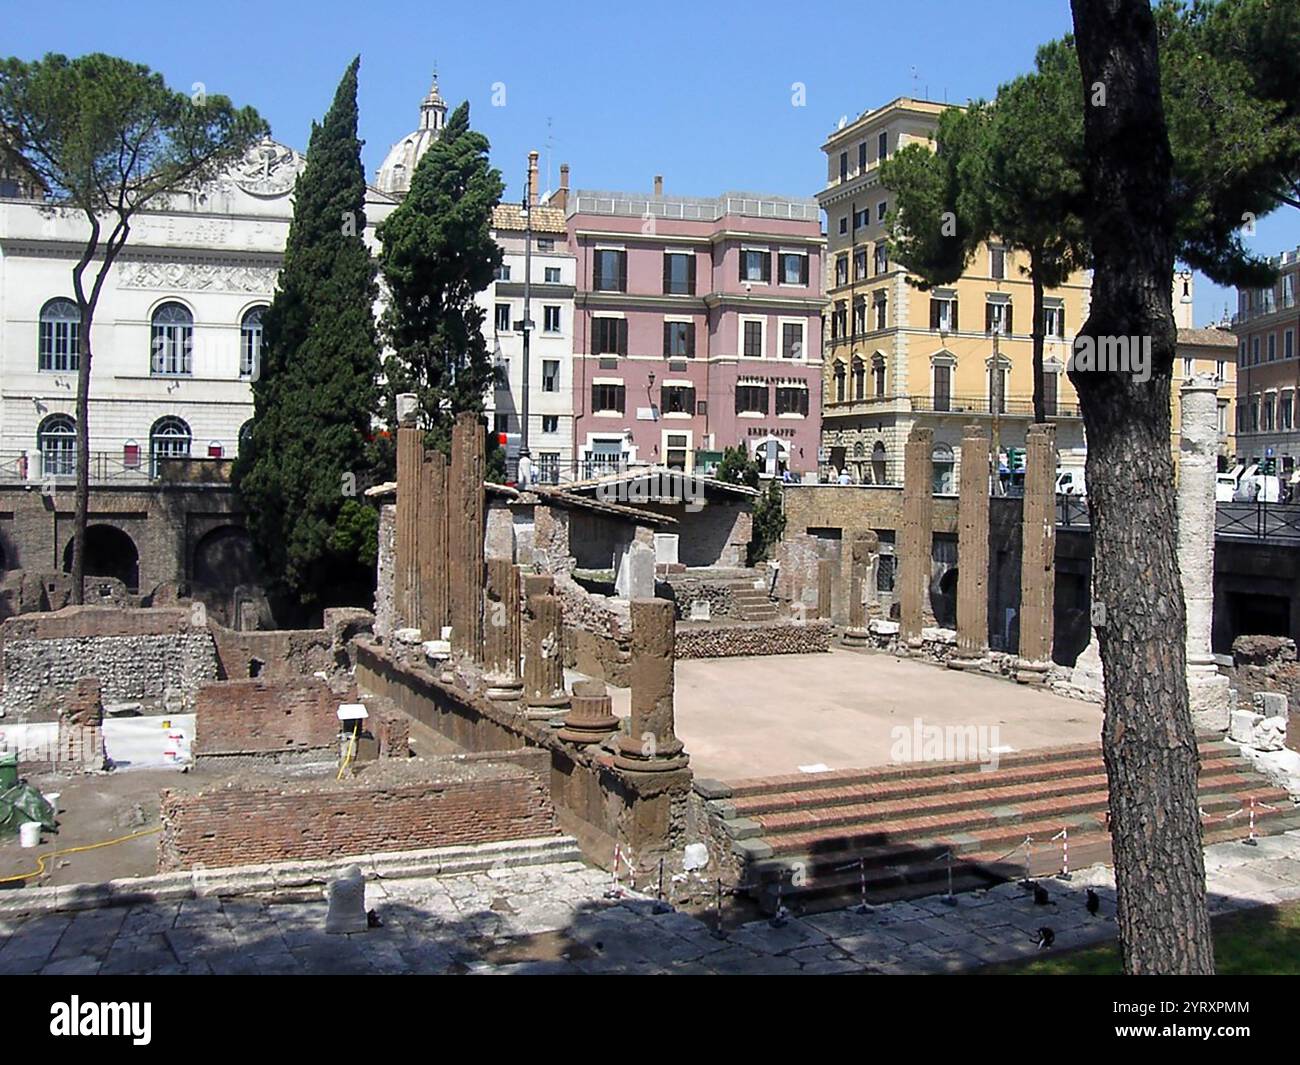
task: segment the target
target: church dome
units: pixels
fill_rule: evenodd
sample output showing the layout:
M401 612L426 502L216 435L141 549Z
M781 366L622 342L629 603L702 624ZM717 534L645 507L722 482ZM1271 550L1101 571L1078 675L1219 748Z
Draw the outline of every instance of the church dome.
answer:
M440 94L436 74L430 91L421 104L419 127L392 146L377 173L376 187L382 192L401 199L409 190L413 173L423 155L440 135L445 123L447 107Z

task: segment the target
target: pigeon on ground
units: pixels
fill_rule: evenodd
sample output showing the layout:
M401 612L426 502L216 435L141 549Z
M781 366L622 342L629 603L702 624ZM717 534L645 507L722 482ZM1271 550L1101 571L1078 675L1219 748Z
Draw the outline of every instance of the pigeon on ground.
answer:
M1035 884L1033 888L1033 898L1036 905L1047 905L1049 902L1049 894L1045 888L1039 884Z
M1040 950L1047 949L1053 946L1055 938L1055 933L1050 927L1044 926L1039 928L1037 938L1037 943Z
M372 909L367 912L367 924L368 928L376 928L383 927L383 922L375 909Z
M1100 900L1095 891L1090 888L1087 889L1086 908L1088 913L1092 916L1097 916L1100 909Z

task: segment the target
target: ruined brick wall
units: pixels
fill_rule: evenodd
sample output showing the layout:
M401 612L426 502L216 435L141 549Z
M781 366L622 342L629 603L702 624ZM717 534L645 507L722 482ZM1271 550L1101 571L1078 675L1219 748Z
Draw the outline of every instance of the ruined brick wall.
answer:
M804 623L793 623L677 627L674 656L679 660L754 655L800 654L829 651L832 632L830 621L815 620Z
M84 677L98 677L105 703L138 701L152 709L190 710L194 692L201 683L218 678L218 661L212 634L206 626L194 626L189 608L125 609L85 606L42 614L28 614L6 620L0 627L0 656L3 662L4 710L11 720L36 720L47 714L49 705Z
M680 573L671 573L662 577L657 592L658 596L672 599L675 603L678 620L690 618L691 603L702 602L708 603L711 618L739 617L739 613L732 594L737 578L718 579L714 580Z
M337 710L339 699L324 682L312 677L292 680L231 680L207 684L200 688L195 699L196 724L193 751L196 760L214 757L258 755L296 755L314 753L331 758L337 754L339 725Z
M902 486L826 485L786 485L783 489L783 509L786 516L786 536L806 532L809 528L862 529L900 529L902 525ZM934 531L942 533L955 533L957 529L957 502L955 497L934 497Z
M161 796L162 833L158 845L158 868L163 872L204 866L210 868L290 860L309 860L547 836L558 833L545 773L514 761L449 761L434 764L375 762L358 778L339 781L328 779L279 787L242 782L190 794L165 789Z

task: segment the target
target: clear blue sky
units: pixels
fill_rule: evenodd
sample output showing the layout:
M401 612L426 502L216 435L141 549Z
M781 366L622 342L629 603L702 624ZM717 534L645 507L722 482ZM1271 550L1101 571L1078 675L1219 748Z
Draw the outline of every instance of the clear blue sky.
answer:
M905 94L957 101L993 95L1000 83L1031 67L1036 45L1070 30L1069 0L871 0L791 3L768 0L600 5L423 0L287 3L241 0L115 0L44 0L30 5L5 0L0 54L109 52L160 70L172 86L187 90L196 82L259 109L279 140L305 149L311 121L324 113L346 62L361 53L360 110L365 163L371 179L390 144L413 128L435 64L449 105L469 99L473 124L486 133L512 199L520 195L529 148L541 151L541 185L557 184L559 163L570 162L574 187L649 190L654 173L662 173L669 194L711 195L729 188L811 196L826 180L820 144L838 120ZM1270 254L1300 246L1300 211L1285 208L1260 222L1252 245ZM1235 296L1197 280L1196 323L1214 320ZM806 107L793 107L791 85L806 85ZM492 106L495 83L505 86L505 106Z

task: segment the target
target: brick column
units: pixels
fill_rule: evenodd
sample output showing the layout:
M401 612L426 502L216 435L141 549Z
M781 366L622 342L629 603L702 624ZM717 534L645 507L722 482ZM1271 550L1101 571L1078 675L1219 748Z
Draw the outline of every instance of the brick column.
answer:
M424 454L421 470L422 486L418 518L420 555L419 564L421 627L427 640L442 639L442 629L451 624L448 547L448 473L447 456L436 450Z
M630 604L632 626L631 699L631 733L619 738L615 766L633 771L663 771L683 768L689 760L675 734L674 691L675 606L671 601L660 599L633 599Z
M537 719L551 719L570 703L564 684L563 611L561 601L551 593L553 585L550 576L529 575L525 581L528 611L524 665L524 691L528 716Z
M1038 423L1031 426L1027 435L1025 482L1022 519L1021 607L1019 621L1019 658L1016 679L1023 683L1043 683L1051 664L1054 624L1054 564L1056 529L1055 485L1056 463L1055 424Z
M398 628L422 627L420 572L421 553L419 516L422 496L423 432L415 423L413 411L409 421L404 421L398 429L396 462L397 482L394 593L394 604ZM425 633L425 638L435 638L438 633Z
M1199 374L1182 384L1180 400L1180 451L1178 459L1176 506L1178 559L1186 614L1186 648L1189 703L1196 728L1221 731L1227 728L1230 709L1229 680L1218 673L1211 647L1216 512L1215 493L1218 447L1218 386L1213 375Z
M966 426L962 437L958 513L957 659L948 664L985 657L988 647L989 492L990 440L984 428L979 424Z
M899 538L900 555L899 564L900 634L902 640L919 642L922 629L930 615L929 592L932 570L933 484L932 462L933 430L923 427L914 427L905 446L902 529Z
M524 684L519 676L521 609L519 569L508 560L498 558L487 561L487 591L484 623L487 695L491 699L506 701L520 699Z
M457 416L453 429L448 499L449 573L454 582L450 595L453 651L475 662L481 662L483 654L484 512L485 436L477 415L467 411Z
M572 708L566 716L563 727L556 732L560 739L582 745L598 742L619 728L619 721L612 711L612 701L608 695L604 682L599 680L588 680L575 683L572 698Z

